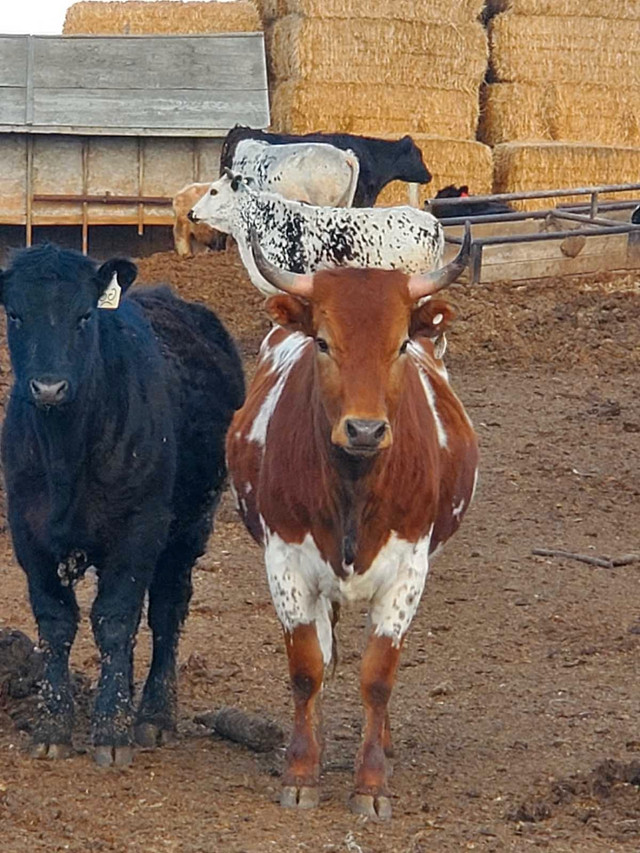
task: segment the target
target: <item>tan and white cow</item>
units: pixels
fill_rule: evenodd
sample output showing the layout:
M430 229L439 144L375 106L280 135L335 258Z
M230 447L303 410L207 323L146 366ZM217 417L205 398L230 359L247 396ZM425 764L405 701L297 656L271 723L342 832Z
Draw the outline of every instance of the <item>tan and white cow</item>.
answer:
M220 232L206 224L201 222L193 222L189 220L188 213L209 189L211 183L192 183L183 187L174 197L172 201L174 216L173 234L175 250L182 257L192 257L194 253L194 242L203 246L210 246L216 239L221 237Z
M388 706L403 641L421 599L431 557L457 529L474 493L477 467L476 436L461 403L450 387L442 359L444 330L453 312L442 299L423 300L459 276L468 256L468 235L456 260L444 268L422 276L377 269L333 269L300 276L276 269L262 254L253 235L252 245L259 270L281 294L268 299L267 308L276 325L262 344L258 368L243 408L236 413L227 438L228 465L242 518L254 538L262 544L272 598L284 631L295 709L293 734L287 753L281 801L284 806L306 808L317 805L322 740L315 715L324 672L334 657L333 628L341 602L368 601L371 630L362 661L361 684L366 719L363 742L357 758L352 810L382 820L392 816L384 758L392 753Z

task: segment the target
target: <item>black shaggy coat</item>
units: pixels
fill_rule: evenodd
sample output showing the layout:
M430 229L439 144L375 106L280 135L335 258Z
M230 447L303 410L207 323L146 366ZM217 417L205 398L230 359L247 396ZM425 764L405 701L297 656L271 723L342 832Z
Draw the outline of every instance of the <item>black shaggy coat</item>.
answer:
M8 322L8 341L15 379L3 428L2 451L11 530L17 558L25 571L45 661L40 719L34 733L34 754L45 758L68 754L74 714L67 660L79 617L72 583L91 565L97 569L98 589L90 617L102 664L93 718L93 737L99 764L129 763L134 721L137 740L148 746L162 741L176 726L176 655L179 630L188 610L193 562L203 552L225 476L224 439L233 412L243 401L244 385L240 359L228 334L213 312L175 297L168 288L138 289L125 296L117 311L97 307L97 301L114 277L125 291L136 276L134 264L112 260L100 267L77 253L46 246L22 251L0 279ZM136 633L146 592L153 639L153 659L135 721L132 706L132 659Z

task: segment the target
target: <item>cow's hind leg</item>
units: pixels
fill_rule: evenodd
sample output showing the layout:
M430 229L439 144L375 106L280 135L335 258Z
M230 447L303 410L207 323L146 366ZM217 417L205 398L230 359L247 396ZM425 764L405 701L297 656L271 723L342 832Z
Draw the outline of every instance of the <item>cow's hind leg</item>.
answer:
M389 720L387 707L394 683L400 652L400 646L394 646L391 637L370 635L363 659L361 673L361 688L365 711L365 727L363 741L356 760L355 786L351 801L351 811L380 820L388 820L391 816L391 805L387 788L387 777L386 758L391 750Z
M34 727L32 753L33 757L52 759L66 757L72 753L71 743L74 711L73 694L69 674L69 655L76 633L79 614L74 592L70 586L63 586L57 574L55 562L50 556L16 544L18 556L26 572L32 609L38 626L39 644L43 654L44 672L40 687L40 700L37 719Z
M294 726L291 740L286 755L286 761L281 798L281 803L284 807L297 808L312 808L318 805L319 799L318 785L319 781L321 752L318 699L323 680L324 662L315 623L299 625L285 634L285 638L294 703Z
M153 652L151 665L136 718L135 733L136 741L142 746L150 748L161 745L171 739L177 728L177 684L176 661L180 629L186 617L192 592L191 576L192 566L203 551L209 528L209 522L193 527L190 534L172 538L159 560L149 591L148 621L153 635Z

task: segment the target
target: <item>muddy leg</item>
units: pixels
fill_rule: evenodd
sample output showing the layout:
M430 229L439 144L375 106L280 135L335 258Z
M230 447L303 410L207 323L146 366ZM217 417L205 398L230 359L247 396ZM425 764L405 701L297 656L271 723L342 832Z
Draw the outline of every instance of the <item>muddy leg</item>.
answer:
M133 651L145 593L152 571L150 566L128 565L113 566L99 575L98 590L91 613L91 619L94 635L101 657L101 671L92 718L92 737L95 748L94 758L100 766L128 765L132 759L132 731L133 717L132 700L133 678Z
M40 688L40 698L38 718L34 728L32 753L33 757L53 759L66 757L72 753L71 742L74 704L68 666L70 650L76 633L78 618L78 609L73 589L62 585L56 571L55 562L41 558L34 560L27 569L30 599L38 627L39 639L44 661L44 673Z
M394 683L401 647L394 647L390 638L371 635L364 654L361 671L361 688L365 712L365 728L363 742L356 760L355 784L350 806L353 812L381 820L388 820L391 816L391 806L387 788L386 756L391 749L391 739L387 707Z
M287 751L281 798L281 806L293 808L314 808L319 802L318 787L321 755L318 696L323 680L324 662L314 623L296 626L291 633L285 631L285 637L294 702L294 728L290 744Z

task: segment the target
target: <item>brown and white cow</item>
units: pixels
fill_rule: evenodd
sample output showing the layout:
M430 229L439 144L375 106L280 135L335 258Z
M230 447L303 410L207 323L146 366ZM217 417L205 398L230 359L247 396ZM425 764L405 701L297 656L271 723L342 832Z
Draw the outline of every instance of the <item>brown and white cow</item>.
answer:
M370 634L362 661L361 686L365 712L364 738L356 762L352 811L383 820L392 816L384 758L392 753L387 707L404 638L420 601L431 557L457 529L474 493L477 464L476 436L461 403L450 387L442 357L443 332L453 312L442 299L424 299L459 276L468 256L469 236L454 263L423 276L373 269L332 269L301 276L279 270L263 257L254 235L251 246L262 274L283 293L269 298L267 308L276 324L263 343L258 368L243 408L236 413L227 437L228 465L240 511L250 532L263 547L272 598L284 631L295 709L293 734L287 753L281 804L305 809L317 805L321 753L317 706L324 670L334 659L333 630L340 602L359 600L369 601Z
M210 183L196 183L187 184L173 197L172 204L175 219L173 229L174 244L176 252L182 257L192 257L194 253L194 243L205 247L210 246L219 247L218 242L227 238L218 231L203 222L191 222L187 215L192 208L201 198L210 187Z

